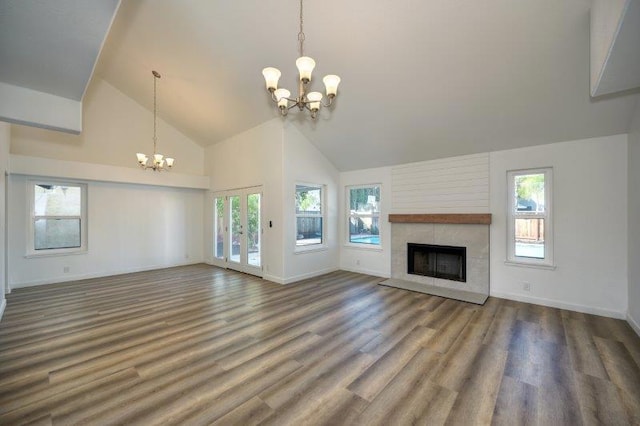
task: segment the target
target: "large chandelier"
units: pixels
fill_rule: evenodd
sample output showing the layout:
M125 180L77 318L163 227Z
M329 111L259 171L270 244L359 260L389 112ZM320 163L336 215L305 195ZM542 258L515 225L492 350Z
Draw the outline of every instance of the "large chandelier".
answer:
M154 107L153 141L153 154L151 158L143 153L136 153L138 164L144 169L151 169L154 171L165 171L171 168L174 162L174 158L168 157L165 158L162 154L157 153L157 80L162 76L156 71L152 71L154 78ZM150 158L152 162L148 162Z
M311 92L307 93L307 86L311 80L311 75L315 65L315 61L311 58L304 55L304 47L305 35L303 29L303 0L300 0L300 30L298 34L299 50L300 57L296 61L296 65L299 71L298 96L295 98L291 98L291 92L286 89L277 87L281 72L276 68L270 67L264 68L262 72L266 82L266 88L271 94L273 100L278 106L283 116L286 115L291 108L298 107L300 111L306 109L311 112L311 117L315 119L321 106L327 107L331 106L336 96L340 78L336 75L326 75L323 79L325 86L328 103L322 102L323 95L319 92Z

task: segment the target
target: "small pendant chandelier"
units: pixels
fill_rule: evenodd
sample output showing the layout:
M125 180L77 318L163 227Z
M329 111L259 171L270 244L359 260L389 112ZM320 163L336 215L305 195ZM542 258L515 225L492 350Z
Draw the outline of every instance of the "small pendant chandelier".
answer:
M162 154L157 153L157 80L162 76L156 71L152 71L154 78L154 109L153 142L153 154L151 158L151 162L149 165L149 157L143 153L136 153L138 164L144 169L151 169L154 171L168 171L168 169L172 168L174 162L174 158L168 157L165 158Z
M305 35L303 31L303 0L300 0L300 30L298 34L299 48L300 57L295 61L299 72L298 97L292 98L289 90L277 87L281 72L276 68L270 67L264 68L262 72L266 82L266 88L271 93L272 99L278 106L283 116L287 115L288 111L292 108L297 106L300 111L307 109L311 114L312 119L315 119L321 106L330 107L337 94L337 89L341 79L336 75L326 75L323 79L325 86L328 103L322 102L323 95L319 92L307 92L307 86L311 80L311 75L315 65L315 61L311 58L304 55L304 45Z

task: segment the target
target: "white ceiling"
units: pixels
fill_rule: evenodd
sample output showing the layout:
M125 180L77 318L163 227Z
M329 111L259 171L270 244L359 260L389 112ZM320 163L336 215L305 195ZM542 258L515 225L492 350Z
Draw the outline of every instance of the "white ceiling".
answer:
M321 76L332 72L343 79L333 111L323 111L316 123L294 111L287 117L341 170L351 170L538 144L625 133L639 92L593 99L589 95L589 0L494 0L474 1L452 0L305 0L306 53L317 61L312 87L323 91ZM163 74L158 86L159 115L205 147L278 116L265 89L261 71L264 66L276 66L284 73L280 85L295 91L296 83L298 0L123 0L101 55L96 74L143 105L152 108L153 68ZM87 29L80 26L75 43L84 39ZM45 48L27 47L39 53ZM51 60L45 55L41 65Z
M51 94L78 101L82 99L95 65L97 58L119 2L118 0L0 0L0 82Z

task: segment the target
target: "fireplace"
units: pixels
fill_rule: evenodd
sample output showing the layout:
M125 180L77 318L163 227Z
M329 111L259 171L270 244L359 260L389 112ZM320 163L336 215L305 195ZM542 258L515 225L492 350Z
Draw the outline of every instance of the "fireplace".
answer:
M427 276L432 277L455 281L466 282L466 247L446 246L425 244L407 243L407 258L408 274Z

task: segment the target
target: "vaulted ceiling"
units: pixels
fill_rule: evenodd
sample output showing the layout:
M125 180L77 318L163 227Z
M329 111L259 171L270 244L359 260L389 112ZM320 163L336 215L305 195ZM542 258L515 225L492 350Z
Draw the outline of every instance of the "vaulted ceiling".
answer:
M312 86L322 92L321 76L335 72L343 78L333 111L324 110L316 122L293 110L288 118L342 171L627 132L638 91L592 99L589 94L589 0L487 0L483 1L441 0L305 0L306 53L317 61ZM144 106L152 108L153 70L159 71L159 115L202 146L214 144L279 115L265 90L261 70L268 65L279 68L283 74L280 85L296 91L298 0L123 0L106 40L95 74ZM77 33L78 40L86 36L85 31Z

